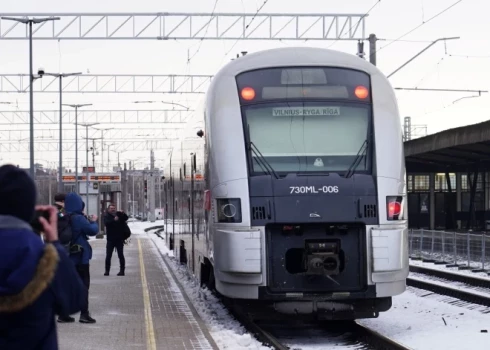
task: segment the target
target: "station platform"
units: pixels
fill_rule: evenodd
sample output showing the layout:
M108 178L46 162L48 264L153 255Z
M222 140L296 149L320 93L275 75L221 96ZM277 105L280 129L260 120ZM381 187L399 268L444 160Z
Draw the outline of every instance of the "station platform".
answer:
M106 240L94 240L90 242L93 248L93 257L90 268L91 278L89 308L91 315L97 322L93 324L78 323L79 315L72 315L76 322L67 324L57 324L60 350L86 350L90 349L105 350L145 349L149 350L164 349L218 349L214 341L193 306L188 303L165 264L163 258L150 238L143 234L133 234L129 245L125 245L126 269L126 276L117 276L119 269L119 261L115 252L112 259L111 276L104 276L105 248Z

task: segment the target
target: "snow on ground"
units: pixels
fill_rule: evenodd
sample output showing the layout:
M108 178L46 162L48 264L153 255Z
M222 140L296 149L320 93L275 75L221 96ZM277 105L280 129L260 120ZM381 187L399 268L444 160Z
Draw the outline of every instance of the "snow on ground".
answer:
M483 272L473 272L470 270L460 270L459 271L457 267L446 267L446 265L437 265L433 263L429 263L423 262L419 260L410 259L410 265L419 266L438 270L447 271L451 271L451 272L467 276L484 278L489 279L490 279L490 277L487 273ZM490 266L486 266L486 268L490 268Z
M476 306L470 310L466 307L455 306L467 303L458 303L456 299L409 287L406 292L393 298L393 307L387 312L381 313L378 318L361 320L358 322L368 327L415 350L489 349L490 340L490 314L484 312L485 308ZM231 316L223 305L207 289L201 289L184 267L177 264L175 260L171 259L171 268L183 286L186 293L217 343L220 349L257 349L264 350L269 348L263 346L252 336ZM133 234L144 234L144 228L163 224L163 221L154 223L140 222L130 224ZM149 235L162 253L166 255L171 254L168 250L163 239L150 232ZM410 261L415 265L430 265L415 261ZM445 269L445 266L441 266L430 264L431 267ZM457 271L467 275L469 271Z
M183 287L185 292L200 316L206 325L211 335L216 342L220 349L255 350L269 350L270 348L264 346L248 333L242 325L231 316L222 304L209 290L200 288L200 287L183 266L178 265L172 257L174 252L169 252L163 240L150 231L149 235L156 244L161 253L170 257L170 265L174 273ZM144 229L153 226L162 225L164 221L158 222L152 223L146 222L130 223L130 227L133 233L140 234L145 234ZM167 272L167 267L162 260L162 269Z
M482 350L489 349L490 333L481 333L482 329L490 332L490 315L473 310L452 305L445 303L449 298L413 288L408 288L406 292L393 298L393 306L388 312L382 313L378 318L361 320L358 322L372 329L413 349L428 350L445 349L443 350L462 349ZM427 294L433 298L426 298Z

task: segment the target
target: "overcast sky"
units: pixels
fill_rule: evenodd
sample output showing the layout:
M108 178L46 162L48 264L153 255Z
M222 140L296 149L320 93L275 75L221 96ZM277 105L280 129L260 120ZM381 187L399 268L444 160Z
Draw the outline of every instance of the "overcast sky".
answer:
M386 74L390 73L437 38L459 36L460 40L437 44L391 78L394 87L407 87L488 90L490 83L490 42L488 38L490 23L488 16L490 5L481 0L463 0L448 11L417 29L396 43L392 41L420 25L458 0L304 0L300 1L268 0L260 13L365 13L377 3L366 20L366 34L373 33L383 40L378 42L378 66ZM185 40L173 41L34 41L34 69L41 65L48 71L80 71L95 74L215 74L219 68L239 51L252 52L272 47L305 46L327 47L355 54L357 43L352 41L240 41L226 57L225 54L236 41L203 41L200 47L198 41ZM480 122L488 119L490 98L488 93L480 97L454 101L473 94L462 93L410 92L398 91L401 116L411 116L413 124L427 125L429 134L449 128ZM0 13L61 12L190 12L212 12L216 0L191 0L169 1L145 0L86 0L82 1L42 0L0 0ZM127 102L137 100L161 100L178 102L193 107L201 95L166 95L64 94L65 103L94 103L93 109L135 109L135 105ZM28 73L28 41L0 41L0 73ZM215 12L255 13L265 0L218 0ZM2 94L0 102L16 102L15 106L0 105L1 109L28 110L28 95ZM37 94L35 108L39 110L56 110L58 94ZM0 154L0 162L13 162L28 166L28 153ZM149 152L126 152L121 155L121 160L141 158L142 164L147 162ZM38 152L35 157L45 161L57 161L57 152L47 153ZM156 151L157 158L161 160L168 151ZM71 154L66 156L67 162L73 164ZM187 52L194 57L187 63ZM157 106L149 105L143 108L151 109ZM364 50L369 51L367 41Z

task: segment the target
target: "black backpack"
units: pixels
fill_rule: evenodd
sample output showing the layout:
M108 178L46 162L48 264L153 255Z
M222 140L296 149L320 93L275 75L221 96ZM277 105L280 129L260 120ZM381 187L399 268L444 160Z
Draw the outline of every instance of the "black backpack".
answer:
M123 222L122 225L122 232L123 240L127 240L131 235L131 231L127 223L125 222Z
M58 232L59 240L60 244L64 247L68 254L70 253L71 243L72 245L73 234L71 226L71 216L69 215L65 215L63 216L58 218Z

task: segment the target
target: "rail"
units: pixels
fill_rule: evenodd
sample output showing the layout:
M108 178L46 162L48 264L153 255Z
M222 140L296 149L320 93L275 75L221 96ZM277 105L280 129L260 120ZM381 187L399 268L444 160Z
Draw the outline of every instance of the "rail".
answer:
M144 232L149 232L149 231L162 229L165 227L162 225L159 225L150 227L144 229Z
M410 265L409 270L412 273L417 273L429 276L454 282L464 283L465 284L472 287L477 287L486 288L490 290L490 278L483 278L475 276L463 274L455 273L451 271L441 270L430 268L420 266Z
M490 235L485 233L476 233L468 232L464 233L417 229L411 229L409 232L409 250L410 258L414 260L420 260L424 262L431 262L440 265L444 264L448 267L456 267L461 270L469 270L476 273L483 272L488 273L490 268Z
M407 278L407 285L413 287L430 291L435 293L452 297L456 298L469 303L477 304L489 307L490 305L490 294L473 291L466 289L456 287L448 283L436 281L430 281L412 276Z

